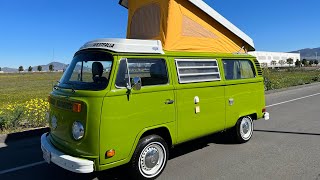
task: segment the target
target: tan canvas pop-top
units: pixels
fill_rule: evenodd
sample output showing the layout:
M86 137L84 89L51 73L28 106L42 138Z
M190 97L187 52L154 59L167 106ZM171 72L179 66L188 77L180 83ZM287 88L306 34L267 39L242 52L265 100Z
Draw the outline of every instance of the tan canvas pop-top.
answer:
M127 38L132 39L152 39L161 40L164 49L168 51L210 52L219 52L228 53L245 52L254 50L254 45L252 39L211 8L201 0L124 0L119 3L128 8L129 12L127 34Z

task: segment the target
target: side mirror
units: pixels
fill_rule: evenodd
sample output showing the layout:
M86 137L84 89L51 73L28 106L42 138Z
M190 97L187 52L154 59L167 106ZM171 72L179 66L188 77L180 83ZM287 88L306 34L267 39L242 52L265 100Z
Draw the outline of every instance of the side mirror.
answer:
M132 88L132 89L136 90L140 90L142 85L141 82L141 78L139 77L134 77L131 82Z

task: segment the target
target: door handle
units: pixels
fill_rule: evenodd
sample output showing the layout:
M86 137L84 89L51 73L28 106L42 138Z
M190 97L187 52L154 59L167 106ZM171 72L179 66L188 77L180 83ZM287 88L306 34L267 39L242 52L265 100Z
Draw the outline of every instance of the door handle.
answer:
M229 100L229 104L231 107L234 103L234 100L235 99L231 98Z
M167 99L165 103L166 104L173 104L174 102L174 100Z

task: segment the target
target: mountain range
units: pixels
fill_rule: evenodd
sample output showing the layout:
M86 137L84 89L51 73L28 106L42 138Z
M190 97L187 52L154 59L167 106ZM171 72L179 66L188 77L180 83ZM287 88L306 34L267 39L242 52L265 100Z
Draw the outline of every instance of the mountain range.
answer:
M55 71L63 71L67 66L68 65L63 63L57 62L52 62L46 65L39 65L42 67L42 71L49 71L49 66L52 65L53 65L54 72ZM18 67L16 68L2 67L1 71L6 72L12 73L13 72L18 72ZM37 70L38 66L33 66L32 69L34 71L39 71ZM23 67L24 69L24 71L28 71L28 68L30 67Z
M302 49L290 52L291 53L299 53L300 51L301 59L313 60L318 59L319 61L320 57L320 47L318 48L310 48Z

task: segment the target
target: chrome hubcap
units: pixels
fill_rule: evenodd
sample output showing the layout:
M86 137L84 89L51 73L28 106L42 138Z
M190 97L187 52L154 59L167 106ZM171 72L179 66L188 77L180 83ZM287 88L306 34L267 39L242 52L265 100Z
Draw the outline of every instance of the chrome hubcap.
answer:
M245 122L242 127L243 129L244 134L247 134L249 130L249 123L247 122Z
M159 153L157 149L153 147L151 148L150 148L145 157L145 163L146 167L150 169L156 166L159 159Z
M157 176L162 170L165 164L166 158L166 153L165 149L162 144L161 144L157 142L153 142L144 148L140 155L139 162L139 169L142 175L148 178L151 178Z
M253 130L252 121L249 117L246 117L242 119L240 126L240 131L241 137L245 140L246 140L250 139Z

